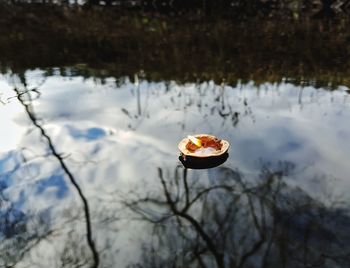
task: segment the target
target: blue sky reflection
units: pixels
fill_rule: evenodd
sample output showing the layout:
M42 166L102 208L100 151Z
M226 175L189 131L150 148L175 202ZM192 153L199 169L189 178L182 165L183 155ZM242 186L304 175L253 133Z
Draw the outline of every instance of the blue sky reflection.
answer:
M96 235L100 244L111 238L112 228L124 231L112 241L119 251L118 263L122 267L131 263L135 256L140 256L140 241L146 241L149 237L144 225L128 220L133 217L122 209L122 198L140 194L161 192L158 167L166 170L165 176L171 177L178 165L177 143L186 135L196 133L209 133L227 140L231 143L230 158L220 167L242 172L247 180L258 181L262 166L276 167L282 163L291 163L295 169L282 178L292 187L296 187L311 197L326 204L330 190L334 196L341 196L344 204L350 204L350 189L348 157L350 153L350 144L346 141L350 134L350 110L348 94L343 88L333 92L309 87L303 88L285 83L256 85L252 82L235 86L217 85L211 81L198 84L181 85L174 82L156 82L141 81L137 86L125 77L124 84L117 86L112 77L106 85L97 84L92 80L75 77L69 79L51 75L39 88L41 95L31 102L32 108L60 154L82 188L90 203ZM23 212L50 210L50 214L58 217L52 224L65 230L65 219L59 216L68 211L79 214L81 206L56 160L48 154L49 150L39 131L34 128L17 99L11 98L7 104L0 106L0 116L4 137L0 141L0 184L6 185L6 189L0 188L15 205L21 199ZM205 171L189 171L191 180L215 182L215 178L222 176L219 168ZM5 77L0 77L2 96L11 96L13 84ZM40 71L26 73L28 86L40 79ZM111 218L111 214L121 217L120 222L98 221L104 217ZM296 220L308 220L307 215ZM110 229L102 227L107 222ZM11 143L6 141L11 136Z

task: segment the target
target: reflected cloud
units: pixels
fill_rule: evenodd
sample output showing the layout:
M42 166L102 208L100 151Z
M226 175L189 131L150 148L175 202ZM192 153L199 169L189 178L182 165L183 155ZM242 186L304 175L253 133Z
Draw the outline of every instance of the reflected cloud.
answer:
M8 222L1 221L0 226L4 230L1 240L9 244L15 236L23 240L23 244L14 243L5 251L23 265L49 267L55 262L64 267L76 266L89 267L95 263L91 249L91 240L96 248L101 267L182 267L188 264L194 267L303 267L321 264L325 267L345 267L349 265L347 241L350 231L348 206L350 202L347 158L350 148L343 138L350 135L350 127L345 124L350 118L350 107L343 90L331 92L306 86L300 96L300 88L288 83L274 84L265 83L262 88L251 83L241 83L234 87L225 84L217 85L213 81L182 85L173 81L151 82L139 78L139 84L125 78L122 84L107 81L108 86L80 77L65 78L55 75L46 78L38 89L30 79L16 87L17 95L9 83L4 89L3 97L7 94L11 99L0 107L0 115L10 118L1 122L7 136L17 133L12 144L0 154L0 210ZM211 133L230 142L230 156L216 167L198 170L183 168L178 160L177 143L189 133ZM88 205L90 219L86 218L86 208L75 193L70 176L77 183ZM86 222L91 223L90 248L86 238ZM24 78L33 76L33 81L39 81L40 75L27 73ZM4 109L12 105L17 108L13 112ZM10 263L0 254L0 262Z

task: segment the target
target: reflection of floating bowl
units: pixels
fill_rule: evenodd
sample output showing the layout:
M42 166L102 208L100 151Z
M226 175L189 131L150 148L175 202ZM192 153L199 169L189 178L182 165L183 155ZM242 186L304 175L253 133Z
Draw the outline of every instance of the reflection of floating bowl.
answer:
M227 152L218 156L201 158L202 157L194 157L181 155L180 154L179 159L184 166L185 168L196 169L206 169L215 167L220 165L224 163L227 159L229 155Z
M228 157L229 142L225 140L221 140L221 144L222 146L220 150L200 150L199 153L189 151L186 147L187 143L189 142L189 138L185 138L177 145L181 153L179 159L186 168L197 169L201 169L212 168L220 165L226 161ZM205 134L198 134L193 136L197 138L204 137L202 136L207 136L213 139L217 137L211 135Z
M205 150L203 154L203 150L200 154L198 153L189 151L186 147L186 146L189 141L188 137L183 139L183 141L182 139L178 145L179 151L180 149L181 154L187 157L200 158L213 158L220 156L224 154L228 151L229 147L229 142L225 140L221 140L222 147L221 150L216 150L205 152ZM206 134L196 134L198 135L193 135L197 138L201 137L206 136L213 138L217 138L215 136Z

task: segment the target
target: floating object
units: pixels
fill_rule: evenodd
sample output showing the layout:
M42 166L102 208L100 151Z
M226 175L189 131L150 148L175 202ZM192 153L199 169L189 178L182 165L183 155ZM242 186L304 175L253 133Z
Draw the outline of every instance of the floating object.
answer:
M178 147L185 160L187 157L204 158L209 158L221 156L227 152L229 148L229 142L225 140L221 140L216 137L212 135L204 134L197 134L192 136L188 136L179 142Z
M179 156L179 159L185 168L196 169L207 169L216 167L222 164L226 161L229 156L227 152L223 154L218 156L201 158L203 157L186 157L182 155Z

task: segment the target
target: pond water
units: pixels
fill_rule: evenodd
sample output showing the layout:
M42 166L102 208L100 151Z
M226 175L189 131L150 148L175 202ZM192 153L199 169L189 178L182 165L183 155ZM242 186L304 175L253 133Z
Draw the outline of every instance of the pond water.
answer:
M340 86L331 91L326 88L314 88L310 80L307 87L286 82L257 84L252 81L231 85L209 81L194 83L181 83L174 81L150 81L137 74L133 77L107 78L102 84L99 80L73 75L64 77L54 70L48 75L43 69L27 70L22 77L9 72L0 76L0 120L1 124L0 161L0 267L153 267L350 267L350 193L349 163L350 149L350 109L349 88ZM185 136L197 133L209 133L230 142L229 157L222 165L208 169L186 169L179 160L178 143Z

